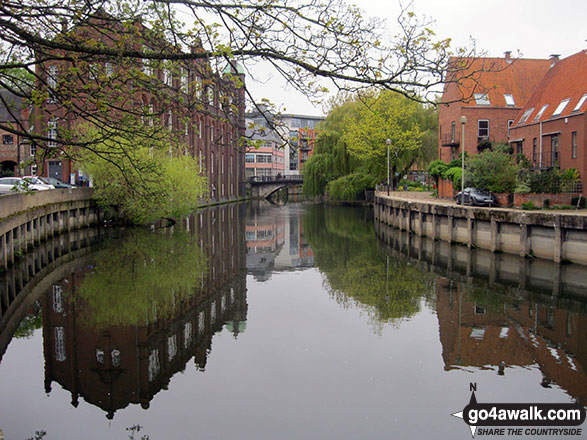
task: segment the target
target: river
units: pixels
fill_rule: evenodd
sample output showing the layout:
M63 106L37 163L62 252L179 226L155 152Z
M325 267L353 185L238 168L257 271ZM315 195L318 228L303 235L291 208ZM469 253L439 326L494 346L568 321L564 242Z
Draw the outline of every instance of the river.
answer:
M585 267L517 258L411 236L375 223L370 209L312 204L273 205L258 202L203 209L169 229L85 229L48 240L0 276L0 427L7 439L134 439L138 440L209 439L468 439L471 434L463 420L452 416L468 405L473 388L478 402L587 403L587 271Z

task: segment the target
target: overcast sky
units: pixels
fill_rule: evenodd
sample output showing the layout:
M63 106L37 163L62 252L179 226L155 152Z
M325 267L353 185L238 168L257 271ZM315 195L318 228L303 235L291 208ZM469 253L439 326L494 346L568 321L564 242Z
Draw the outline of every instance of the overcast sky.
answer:
M587 48L587 1L582 0L415 0L410 9L420 16L424 15L434 20L433 29L439 38L453 38L453 47L467 45L471 36L476 40L478 49L486 52L487 56L501 57L505 51L512 51L513 57L519 50L524 58L547 58L551 54L559 54L563 58ZM255 84L248 80L248 85L256 98L265 97L269 98L276 104L283 104L288 113L296 113L318 115L323 113L321 106L314 106L300 94L290 88L275 75L265 74L263 84ZM365 10L366 15L376 16L386 19L391 33L396 34L393 27L400 9L398 0L356 0L347 3L353 3Z

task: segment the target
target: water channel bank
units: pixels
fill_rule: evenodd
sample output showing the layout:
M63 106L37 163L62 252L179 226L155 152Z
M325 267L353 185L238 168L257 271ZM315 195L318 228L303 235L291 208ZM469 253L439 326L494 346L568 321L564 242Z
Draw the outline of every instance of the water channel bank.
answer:
M587 215L522 211L503 208L482 208L452 205L421 200L409 200L388 195L383 192L375 192L375 217L377 221L417 235L476 248L528 257L535 257L551 260L557 263L569 262L587 265Z

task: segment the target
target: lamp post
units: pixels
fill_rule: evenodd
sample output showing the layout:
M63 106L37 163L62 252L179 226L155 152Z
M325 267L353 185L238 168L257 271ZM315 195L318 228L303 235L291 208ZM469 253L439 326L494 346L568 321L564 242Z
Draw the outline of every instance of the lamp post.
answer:
M386 139L387 151L387 186L388 194L389 196L390 178L390 149L391 141L388 137L388 139Z
M465 134L465 125L467 121L467 120L466 116L461 116L460 120L462 128L461 141L461 154L462 158L461 189L461 196L462 204L464 205L464 174L465 152L465 146L464 142Z

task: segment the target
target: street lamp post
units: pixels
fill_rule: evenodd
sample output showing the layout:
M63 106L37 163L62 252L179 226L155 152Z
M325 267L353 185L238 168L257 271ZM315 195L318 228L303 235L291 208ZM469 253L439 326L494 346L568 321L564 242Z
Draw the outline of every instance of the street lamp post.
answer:
M389 196L390 180L390 149L391 141L388 137L388 139L386 139L387 151L387 186L388 194Z
M465 146L464 142L465 134L465 125L467 121L467 120L466 116L461 116L460 121L462 126L461 143L462 168L461 179L461 202L464 206L464 174L465 154Z

